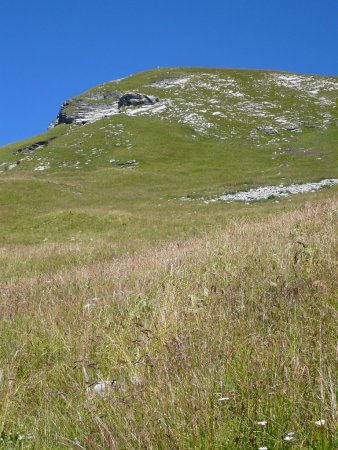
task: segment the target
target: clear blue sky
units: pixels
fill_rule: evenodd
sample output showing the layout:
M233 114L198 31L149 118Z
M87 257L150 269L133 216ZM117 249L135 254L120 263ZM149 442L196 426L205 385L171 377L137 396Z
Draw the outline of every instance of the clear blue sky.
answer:
M273 69L328 75L338 75L338 0L328 0L124 0L0 0L0 145L34 135L44 130L57 113L60 105L64 100L102 82L158 66L194 66Z

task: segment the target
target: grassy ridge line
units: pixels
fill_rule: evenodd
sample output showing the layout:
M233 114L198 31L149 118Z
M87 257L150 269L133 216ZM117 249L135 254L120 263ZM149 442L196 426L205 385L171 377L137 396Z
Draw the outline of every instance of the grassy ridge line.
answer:
M134 256L127 256L102 264L0 284L2 302L1 317L0 367L2 371L0 398L2 441L0 448L37 448L136 449L199 448L246 449L264 446L277 449L288 448L284 438L288 432L296 432L296 448L333 448L335 401L333 390L334 358L334 275L336 200L329 200L319 206L308 203L300 210L271 215L264 220L232 222L223 232L201 239ZM104 396L95 395L92 383L116 378L116 388ZM325 418L325 427L315 427L315 421ZM265 428L256 424L267 419Z

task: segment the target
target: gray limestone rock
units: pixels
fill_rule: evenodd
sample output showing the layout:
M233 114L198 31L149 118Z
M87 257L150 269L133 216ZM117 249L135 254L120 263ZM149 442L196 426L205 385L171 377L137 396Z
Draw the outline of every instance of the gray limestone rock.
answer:
M300 131L298 127L295 125L289 125L284 128L288 131Z
M127 93L129 94L122 95L119 99L118 104L118 108L120 108L124 106L134 106L151 105L156 103L160 100L156 97L149 96L144 94L132 93Z
M37 150L45 147L53 140L57 138L53 137L49 139L44 141L39 141L32 144L28 146L20 148L16 151L12 153L15 155L29 153L34 152L32 151Z
M75 124L79 125L98 120L104 117L108 117L119 113L121 107L126 106L133 106L152 105L158 102L159 98L137 93L129 93L121 95L122 94L116 91L110 91L112 92L90 94L84 97L76 98L65 101L61 107L59 113L54 121L52 121L48 128L50 129L62 124Z
M262 131L267 134L273 135L278 133L278 130L272 127L267 126L263 126L261 127L257 127L258 130Z
M69 107L75 103L73 100L66 100L62 105L58 114L55 120L52 121L48 127L48 129L51 129L59 125L64 124L70 124L74 122L75 121L75 117L71 115L66 110L70 108Z

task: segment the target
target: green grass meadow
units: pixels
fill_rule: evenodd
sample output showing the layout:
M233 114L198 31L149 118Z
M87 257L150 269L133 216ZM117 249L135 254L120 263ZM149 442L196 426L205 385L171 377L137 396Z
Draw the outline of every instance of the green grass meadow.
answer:
M249 115L233 116L228 121L209 116L221 134L235 131L230 139L221 139L214 134L197 134L192 125L162 116L129 116L122 113L83 125L60 125L40 135L0 148L0 449L83 449L87 450L182 449L334 449L336 444L335 342L337 278L337 186L283 199L271 198L261 202L205 203L204 199L261 186L309 182L338 177L338 140L336 107L328 106L333 119L327 127L303 127L300 133L281 132L275 137L262 135L258 140L250 137L254 121ZM151 84L165 78L201 75L232 77L253 102L280 102L282 112L298 108L303 120L321 120L322 106L306 96L292 97L286 87L270 85L262 91L262 83L269 74L258 71L171 68L144 72L115 83L100 85L77 97L112 91L135 91L188 103L192 91L154 88ZM31 152L19 151L42 140L50 143ZM207 84L196 93L207 103L210 90ZM334 90L324 91L331 106L336 100ZM229 108L239 100L229 98ZM257 118L257 126L263 125L263 118ZM122 164L136 160L130 167Z

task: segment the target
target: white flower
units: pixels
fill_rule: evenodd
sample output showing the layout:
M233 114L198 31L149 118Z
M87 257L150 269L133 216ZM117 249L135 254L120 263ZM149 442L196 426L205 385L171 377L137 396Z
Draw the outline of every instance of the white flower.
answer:
M100 299L96 297L94 297L91 301L91 302L84 305L83 308L87 310L91 309L92 307L96 306L96 305L99 301Z
M24 440L32 440L34 439L34 435L31 433L30 433L26 435L22 435L20 434L18 435L18 439L19 441Z
M130 380L132 384L136 386L141 384L141 378L136 375L132 376Z
M296 440L295 435L295 433L294 432L290 432L288 433L287 433L286 437L285 435L284 441L289 442L295 441Z
M101 396L105 396L109 394L115 386L115 380L111 380L113 381L104 381L95 383L92 388L94 393Z
M325 424L325 420L324 419L320 419L320 420L315 421L315 425L319 427L322 426L326 425Z
M258 420L257 425L262 426L263 426L267 425L267 421L259 421Z
M258 450L268 450L268 448L266 447L259 447Z

